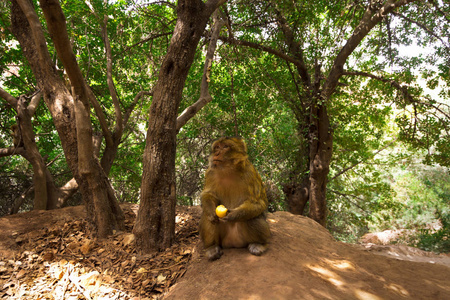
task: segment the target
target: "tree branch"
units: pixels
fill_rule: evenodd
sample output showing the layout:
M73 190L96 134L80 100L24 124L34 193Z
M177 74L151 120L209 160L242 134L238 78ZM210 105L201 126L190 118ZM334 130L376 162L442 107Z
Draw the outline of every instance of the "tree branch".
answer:
M47 26L58 56L65 68L70 80L74 94L74 104L76 128L78 156L78 169L81 174L88 175L93 172L93 160L92 128L89 114L90 110L89 106L89 98L94 97L91 90L88 88L77 62L71 46L67 31L65 17L58 0L41 0L40 4L47 22Z
M210 72L215 51L217 46L217 42L221 28L225 25L225 21L218 16L218 10L216 10L213 16L214 23L210 40L206 55L201 85L200 92L200 98L192 105L187 108L178 116L177 121L177 131L181 129L196 113L210 102L213 100L209 92Z
M342 76L344 70L343 67L348 58L355 49L367 35L374 26L383 20L384 17L395 9L416 0L388 0L382 7L375 12L375 9L370 3L363 17L351 36L338 54L327 78L324 84L322 95L323 99L328 99L335 89L338 83L339 78Z
M39 54L41 67L44 71L48 71L52 69L51 58L47 48L45 36L40 22L38 17L31 2L27 0L16 0L27 19L33 34L33 39Z
M432 3L432 4L439 13L449 22L450 22L450 18L448 14L441 9L436 2L437 1L432 0L428 0L428 2Z
M308 73L308 70L303 57L303 51L299 43L294 40L294 34L292 30L288 25L284 17L281 13L277 11L277 20L280 27L285 37L285 41L288 48L289 53L297 59L298 63L296 64L298 73L302 79L304 87L309 91L311 90L311 79Z
M450 119L450 114L441 109L437 106L432 103L434 101L430 99L426 99L430 102L421 101L415 98L410 94L408 90L408 86L402 85L398 82L394 80L375 75L367 72L356 71L354 72L343 72L343 76L362 76L377 80L382 82L387 83L401 92L407 103L411 103L411 104L415 103L420 104L431 107L435 109L441 113L449 119ZM440 105L447 105L443 103L440 103Z
M142 96L147 95L151 96L153 95L153 91L140 91L135 97L133 101L126 110L124 114L123 121L125 127L131 114L137 104Z
M0 97L7 101L9 105L10 105L17 111L18 100L7 92L1 88L0 89Z
M365 201L365 200L355 195L348 194L344 194L334 190L330 189L327 190L329 191L345 198L346 198L349 203L355 206L364 212L364 213L368 214L371 213L367 211L358 204L350 200L349 197L352 197L357 199L361 201Z
M4 157L13 155L17 154L20 155L24 155L26 152L24 147L9 147L5 148L0 148L0 157Z
M12 96L6 91L4 89L0 88L0 97L1 97L7 101L9 105L11 105L17 112L17 99Z
M29 105L27 107L28 112L30 116L32 116L34 115L37 108L42 97L42 94L44 94L40 91L38 91L32 98Z
M282 52L266 46L252 42L237 39L223 36L220 36L219 39L220 40L229 44L235 44L233 45L243 46L251 48L269 53L274 55L284 60L292 63L297 67L302 67L302 65L297 59L286 54Z
M397 16L406 20L407 21L417 25L419 27L426 31L428 34L434 37L440 41L447 49L450 49L450 47L448 43L446 42L440 37L431 29L428 28L423 24L408 17L398 13L394 12L391 13L396 16Z
M149 36L138 42L132 45L127 47L122 51L113 56L115 57L113 58L120 56L124 55L122 54L130 50L135 47L147 42L154 39L165 36L169 36L173 35L173 32L166 32L164 33L156 34Z
M105 47L107 66L107 83L113 103L115 110L115 117L116 121L115 124L114 135L119 138L122 134L123 130L123 123L122 114L118 97L113 80L112 73L112 53L108 35L107 28L108 17L109 16L105 15L101 27L102 34Z

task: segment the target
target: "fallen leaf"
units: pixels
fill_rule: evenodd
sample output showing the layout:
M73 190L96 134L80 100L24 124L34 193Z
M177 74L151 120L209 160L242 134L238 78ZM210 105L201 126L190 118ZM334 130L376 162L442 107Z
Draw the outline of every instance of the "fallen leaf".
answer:
M159 284L163 283L166 279L167 276L165 276L161 274L160 273L156 279L157 283Z
M19 279L23 278L26 274L26 271L22 269L17 273L16 278Z
M91 240L87 240L80 248L80 250L82 254L87 255L89 253L90 253L94 246L94 242Z
M123 245L126 246L132 243L135 239L135 238L134 234L130 233L131 234L124 234L122 241Z

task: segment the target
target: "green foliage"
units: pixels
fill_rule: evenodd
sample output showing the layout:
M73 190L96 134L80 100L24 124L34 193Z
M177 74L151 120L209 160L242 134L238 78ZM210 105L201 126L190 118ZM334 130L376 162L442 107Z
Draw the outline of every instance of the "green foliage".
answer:
M442 214L438 214L437 217L443 226L437 230L427 229L421 229L420 233L417 238L419 240L416 246L426 251L431 251L439 253L444 252L450 252L450 213L446 212L448 213Z

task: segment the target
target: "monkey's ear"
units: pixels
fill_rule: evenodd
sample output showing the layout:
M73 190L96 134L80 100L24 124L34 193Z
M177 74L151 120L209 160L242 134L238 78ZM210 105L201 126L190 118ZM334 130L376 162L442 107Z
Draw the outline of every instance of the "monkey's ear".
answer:
M243 138L241 137L234 137L232 138L231 138L239 148L240 151L246 153L247 153L247 146Z
M247 145L243 139L241 137L241 140L243 147L245 153L247 153Z

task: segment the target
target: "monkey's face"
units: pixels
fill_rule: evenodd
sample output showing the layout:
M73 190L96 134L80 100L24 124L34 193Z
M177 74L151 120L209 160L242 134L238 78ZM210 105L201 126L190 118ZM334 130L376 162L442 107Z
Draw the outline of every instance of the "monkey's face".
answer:
M246 146L242 139L238 138L222 138L213 143L212 148L210 159L210 167L216 168L228 166L234 164L237 160L241 160L246 158Z
M219 142L214 144L213 149L211 156L211 158L212 166L217 167L221 165L223 165L230 160L229 155L230 151L231 153L231 149L229 145L223 142Z

